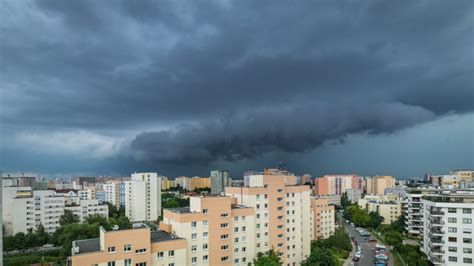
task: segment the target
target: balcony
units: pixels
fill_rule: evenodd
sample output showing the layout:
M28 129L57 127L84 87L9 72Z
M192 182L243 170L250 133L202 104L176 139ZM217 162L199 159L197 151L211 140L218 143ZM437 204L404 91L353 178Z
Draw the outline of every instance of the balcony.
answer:
M439 247L432 249L431 252L434 256L443 256L445 252L444 251L442 248L437 248Z
M444 214L444 212L439 210L434 210L430 211L430 214L433 216L443 216Z
M442 230L438 229L431 229L430 232L430 234L435 235L441 235L441 236L445 234L446 233Z
M445 243L444 240L436 238L430 238L431 245L429 246L434 246L443 245Z
M432 225L443 225L445 224L444 221L443 221L440 219L435 219L433 218L429 220Z

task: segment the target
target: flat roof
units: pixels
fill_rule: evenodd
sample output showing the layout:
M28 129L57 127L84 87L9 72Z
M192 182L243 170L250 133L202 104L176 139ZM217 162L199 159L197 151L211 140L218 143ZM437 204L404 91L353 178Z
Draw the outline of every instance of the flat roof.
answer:
M173 235L161 230L157 230L159 231L152 231L150 235L150 239L152 243L160 242L163 241L167 241L175 239L182 239Z
M79 251L72 255L86 253L102 251L100 249L100 238L94 238L92 239L78 240L74 241L74 246L79 247Z
M167 210L177 213L191 213L191 212L189 207L182 207L178 208L170 208L165 210Z

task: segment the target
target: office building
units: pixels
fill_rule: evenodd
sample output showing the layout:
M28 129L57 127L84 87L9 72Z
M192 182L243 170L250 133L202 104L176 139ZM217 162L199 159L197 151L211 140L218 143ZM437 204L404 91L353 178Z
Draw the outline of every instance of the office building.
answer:
M211 193L213 194L217 194L222 193L225 191L225 187L230 187L232 182L230 175L230 172L226 170L214 170L210 172L211 186Z
M78 265L120 265L129 266L133 265L142 266L148 265L165 266L174 266L187 265L185 260L187 256L186 247L186 240L160 230L152 232L145 224L134 224L134 229L116 230L106 231L102 226L100 229L100 234L99 238L80 240L73 241L70 260L73 266Z
M473 222L474 214L474 191L462 191L442 192L436 195L431 195L422 197L422 201L424 208L423 218L425 222L422 246L422 249L428 257L428 260L435 265L448 265L452 266L463 265L472 265L474 260L473 249L474 249L473 238L474 226Z
M161 181L157 174L158 173L134 173L131 177L131 181L125 181L125 212L127 216L132 222L145 221L156 221L161 214Z

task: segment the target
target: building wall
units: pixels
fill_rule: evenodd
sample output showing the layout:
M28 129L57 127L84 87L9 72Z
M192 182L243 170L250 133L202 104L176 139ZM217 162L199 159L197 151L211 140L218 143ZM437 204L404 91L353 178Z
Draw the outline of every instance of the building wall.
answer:
M335 207L328 205L329 203L327 199L321 199L313 198L311 201L311 207L313 218L312 217L313 225L313 231L312 235L313 235L312 239L314 240L323 239L327 238L333 234L335 230L334 226L335 218Z
M194 190L198 188L211 188L211 180L210 178L194 177L189 180L189 189L187 189L191 191Z
M156 221L161 214L161 181L157 174L158 173L133 173L130 181L125 182L125 212L128 218L132 221Z

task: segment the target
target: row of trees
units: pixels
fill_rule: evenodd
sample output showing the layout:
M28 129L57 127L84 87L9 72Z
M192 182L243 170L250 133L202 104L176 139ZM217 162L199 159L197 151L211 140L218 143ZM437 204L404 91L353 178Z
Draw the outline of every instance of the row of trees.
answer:
M348 256L350 251L352 250L352 246L350 238L346 231L342 227L337 229L333 235L326 239L318 240L312 242L311 247L311 251L310 255L306 260L302 262L301 266L324 265L326 266L339 265L339 257L335 254L345 254L344 260Z
M15 250L19 250L20 252L42 246L50 242L50 237L46 231L43 225L39 225L36 230L29 229L27 233L20 232L12 236L5 237L3 240L3 250L7 252Z
M367 212L366 210L362 209L357 205L350 205L345 208L344 213L344 217L352 222L356 225L362 227L370 228L375 229L379 227L384 220L384 218L377 213L379 212Z
M173 194L169 193L163 193L161 194L162 208L172 208L185 207L189 206L189 198L187 199L183 199L185 198L178 197Z

